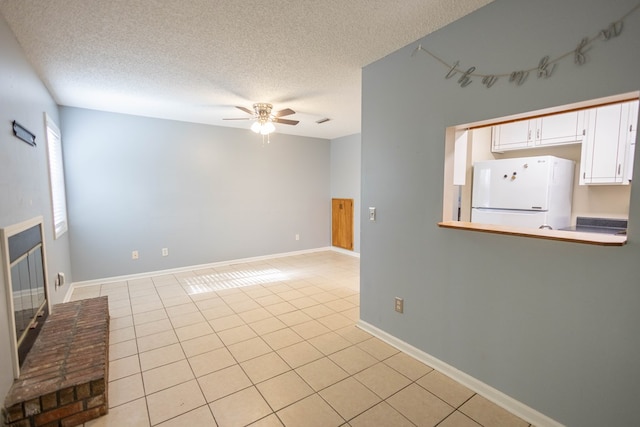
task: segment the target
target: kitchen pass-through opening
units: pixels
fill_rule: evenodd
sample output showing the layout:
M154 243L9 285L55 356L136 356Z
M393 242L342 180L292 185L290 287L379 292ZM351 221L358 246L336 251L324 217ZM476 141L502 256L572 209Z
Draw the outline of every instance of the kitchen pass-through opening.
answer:
M626 231L619 228L591 230L580 226L585 220L600 223L613 221L627 225L630 203L630 190L633 176L638 120L638 91L599 99L446 128L443 219L439 226L562 240L590 241L618 245L626 243Z

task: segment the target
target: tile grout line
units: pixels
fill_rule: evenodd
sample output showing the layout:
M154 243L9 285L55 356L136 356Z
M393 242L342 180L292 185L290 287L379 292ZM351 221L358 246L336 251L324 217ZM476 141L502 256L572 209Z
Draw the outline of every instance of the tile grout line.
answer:
M138 344L138 337L137 331L135 327L135 319L133 311L133 305L131 301L131 291L129 287L129 283L127 281L127 287L131 309L132 324L133 324L136 348L136 355L138 360L140 380L142 384L143 394L147 414L147 418L149 421L150 426L151 424L151 413L149 407L143 373L141 360L140 355L140 350Z
M172 323L168 311L167 316L172 327L172 329L178 340L182 352L188 365L192 375L193 375L193 379L180 383L181 384L194 380L204 400L204 405L194 408L187 412L182 414L178 414L173 417L166 419L157 424L160 424L179 417L196 410L205 406L213 418L215 423L218 424L215 420L215 415L206 399L205 395L200 383L197 379L197 377L192 365L189 361L181 341L180 340L176 333ZM187 294L191 303L195 305L198 309L198 313L200 313L199 309L193 300L190 295ZM152 426L151 421L151 415L149 412L149 421ZM165 307L165 313L167 308ZM182 286L179 287L182 289ZM170 386L174 387L175 385Z

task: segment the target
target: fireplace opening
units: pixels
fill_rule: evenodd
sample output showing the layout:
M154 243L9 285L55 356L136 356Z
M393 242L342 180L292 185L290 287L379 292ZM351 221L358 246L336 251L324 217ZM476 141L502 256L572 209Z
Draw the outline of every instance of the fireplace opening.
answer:
M42 218L41 217L2 229L2 245L8 306L13 335L12 344L14 352L14 375L18 377L20 368L37 337L50 311L48 297L44 237Z

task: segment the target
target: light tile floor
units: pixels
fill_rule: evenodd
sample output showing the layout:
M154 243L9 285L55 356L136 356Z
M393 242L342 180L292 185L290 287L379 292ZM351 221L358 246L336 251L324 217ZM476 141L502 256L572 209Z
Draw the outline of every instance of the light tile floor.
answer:
M76 288L72 300L108 295L111 318L110 337L109 414L84 425L88 427L109 426L256 426L330 427L335 426L416 426L464 427L529 426L525 422L438 372L356 327L359 316L359 262L357 258L331 251L326 251L155 277Z

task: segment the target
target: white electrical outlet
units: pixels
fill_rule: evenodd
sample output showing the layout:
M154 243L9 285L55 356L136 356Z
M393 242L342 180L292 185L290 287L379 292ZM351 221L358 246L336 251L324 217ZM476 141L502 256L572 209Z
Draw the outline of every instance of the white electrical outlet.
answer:
M137 260L139 258L139 254L137 250L133 250L135 251L132 251L132 260Z
M298 241L300 240L300 236L299 234L295 234L295 240Z
M162 248L162 256L165 257L169 255L169 253L168 248Z
M403 298L396 297L395 300L395 311L399 313L403 313Z

